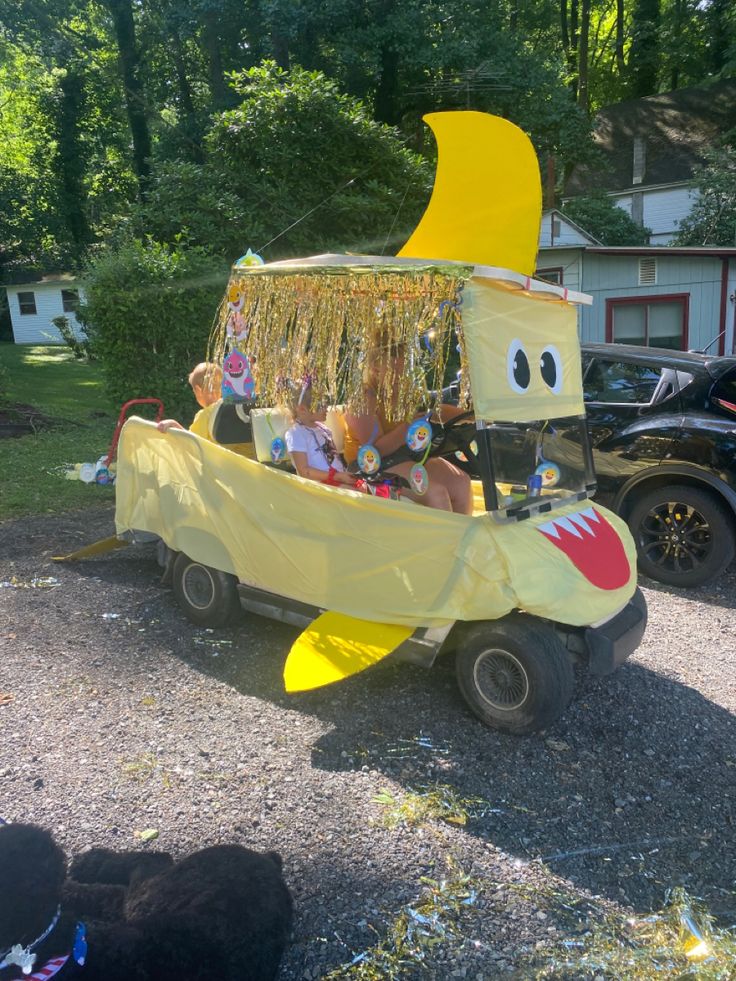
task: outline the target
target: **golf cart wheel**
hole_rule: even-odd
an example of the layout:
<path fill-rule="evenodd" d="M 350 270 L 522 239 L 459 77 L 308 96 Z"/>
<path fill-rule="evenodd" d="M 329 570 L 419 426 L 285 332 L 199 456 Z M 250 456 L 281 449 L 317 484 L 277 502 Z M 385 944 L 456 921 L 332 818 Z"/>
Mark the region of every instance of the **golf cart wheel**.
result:
<path fill-rule="evenodd" d="M 654 489 L 637 499 L 628 517 L 628 522 L 637 547 L 639 570 L 651 578 L 673 586 L 692 587 L 701 585 L 722 573 L 734 558 L 735 544 L 732 517 L 727 508 L 715 497 L 706 491 L 687 485 L 672 485 Z"/>
<path fill-rule="evenodd" d="M 552 627 L 530 617 L 514 614 L 497 621 L 485 622 L 472 627 L 465 636 L 456 654 L 456 672 L 459 687 L 466 701 L 476 716 L 487 725 L 510 734 L 527 734 L 548 726 L 560 716 L 570 702 L 574 688 L 574 670 L 570 655 Z"/>
<path fill-rule="evenodd" d="M 172 578 L 172 585 L 175 596 L 189 620 L 200 626 L 211 627 L 221 627 L 227 625 L 233 618 L 240 606 L 235 577 L 192 560 L 181 552 L 174 563 Z"/>

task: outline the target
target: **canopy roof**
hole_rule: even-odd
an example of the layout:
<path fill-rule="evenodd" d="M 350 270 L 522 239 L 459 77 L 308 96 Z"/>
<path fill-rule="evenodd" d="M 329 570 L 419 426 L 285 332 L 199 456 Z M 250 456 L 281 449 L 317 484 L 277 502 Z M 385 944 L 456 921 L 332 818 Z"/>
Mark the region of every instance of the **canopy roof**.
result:
<path fill-rule="evenodd" d="M 437 260 L 369 256 L 325 255 L 260 265 L 235 265 L 211 340 L 210 358 L 221 362 L 228 349 L 250 359 L 258 395 L 264 405 L 283 403 L 289 383 L 310 381 L 316 400 L 345 402 L 361 407 L 369 356 L 374 349 L 401 346 L 406 355 L 403 367 L 391 366 L 379 383 L 378 400 L 397 421 L 409 418 L 427 403 L 429 389 L 441 389 L 452 350 L 458 343 L 462 370 L 461 404 L 473 404 L 477 415 L 485 420 L 549 418 L 583 413 L 574 303 L 589 302 L 589 297 L 503 269 Z M 555 390 L 536 384 L 537 365 L 550 344 L 555 347 L 555 363 L 571 384 Z M 509 384 L 509 353 L 512 342 L 534 369 L 524 392 Z"/>

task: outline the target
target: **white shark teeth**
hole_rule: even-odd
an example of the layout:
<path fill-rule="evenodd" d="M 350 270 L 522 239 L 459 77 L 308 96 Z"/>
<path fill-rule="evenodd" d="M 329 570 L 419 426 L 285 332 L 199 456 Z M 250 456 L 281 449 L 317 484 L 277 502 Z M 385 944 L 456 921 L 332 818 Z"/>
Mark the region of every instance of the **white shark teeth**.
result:
<path fill-rule="evenodd" d="M 583 538 L 582 531 L 591 537 L 595 537 L 596 532 L 595 525 L 599 523 L 600 517 L 591 507 L 570 515 L 556 518 L 538 526 L 538 530 L 554 538 L 560 539 L 560 528 L 564 530 L 578 538 Z"/>

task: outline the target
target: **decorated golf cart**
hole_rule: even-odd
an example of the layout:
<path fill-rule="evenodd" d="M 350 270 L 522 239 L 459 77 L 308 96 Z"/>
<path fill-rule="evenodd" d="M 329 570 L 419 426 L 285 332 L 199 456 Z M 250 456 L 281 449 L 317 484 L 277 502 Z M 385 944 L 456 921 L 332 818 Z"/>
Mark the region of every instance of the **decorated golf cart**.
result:
<path fill-rule="evenodd" d="M 223 399 L 209 441 L 186 431 L 159 432 L 154 424 L 133 417 L 123 426 L 118 453 L 116 525 L 120 537 L 160 540 L 176 596 L 191 619 L 202 625 L 224 624 L 238 607 L 302 627 L 284 665 L 285 688 L 293 693 L 341 680 L 392 656 L 431 666 L 439 653 L 454 652 L 460 689 L 476 716 L 501 730 L 523 733 L 548 725 L 563 711 L 572 695 L 576 660 L 598 676 L 611 672 L 637 648 L 646 624 L 646 607 L 636 584 L 635 548 L 625 523 L 589 499 L 596 486 L 585 424 L 575 307 L 589 298 L 532 278 L 540 215 L 539 171 L 533 148 L 523 133 L 504 120 L 471 111 L 428 116 L 440 149 L 434 193 L 423 220 L 398 257 L 331 255 L 263 264 L 255 256 L 235 265 L 211 340 L 210 359 L 224 365 Z M 295 380 L 307 380 L 317 402 L 331 405 L 328 421 L 339 449 L 344 437 L 343 406 L 364 407 L 366 362 L 377 335 L 406 352 L 400 377 L 387 372 L 377 396 L 395 421 L 415 419 L 402 450 L 384 459 L 369 443 L 357 454 L 363 491 L 300 478 L 290 466 L 285 446 L 284 388 Z M 398 459 L 413 461 L 410 488 L 419 499 L 432 455 L 474 461 L 483 479 L 474 486 L 475 511 L 471 516 L 431 509 L 403 494 L 364 492 L 403 484 L 391 475 Z M 460 361 L 459 413 L 446 422 L 431 393 L 441 389 L 455 355 Z M 227 448 L 253 440 L 253 460 Z"/>

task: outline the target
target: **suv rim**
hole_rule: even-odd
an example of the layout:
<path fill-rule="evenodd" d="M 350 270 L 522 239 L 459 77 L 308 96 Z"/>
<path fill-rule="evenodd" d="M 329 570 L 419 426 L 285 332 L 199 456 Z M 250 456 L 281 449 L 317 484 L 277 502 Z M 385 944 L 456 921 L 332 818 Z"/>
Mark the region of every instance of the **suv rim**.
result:
<path fill-rule="evenodd" d="M 694 507 L 676 502 L 664 502 L 653 507 L 642 520 L 639 532 L 640 549 L 647 560 L 659 567 L 674 573 L 689 573 L 697 569 L 707 559 L 713 544 L 712 530 L 705 516 Z"/>
<path fill-rule="evenodd" d="M 198 564 L 191 564 L 185 570 L 181 579 L 182 591 L 187 602 L 190 606 L 198 610 L 205 610 L 211 606 L 215 595 L 215 583 L 209 571 L 205 566 Z"/>
<path fill-rule="evenodd" d="M 473 669 L 473 676 L 476 689 L 481 698 L 495 710 L 505 712 L 519 709 L 527 699 L 529 694 L 529 679 L 521 662 L 510 652 L 500 649 L 490 649 L 481 653 L 476 660 Z"/>

